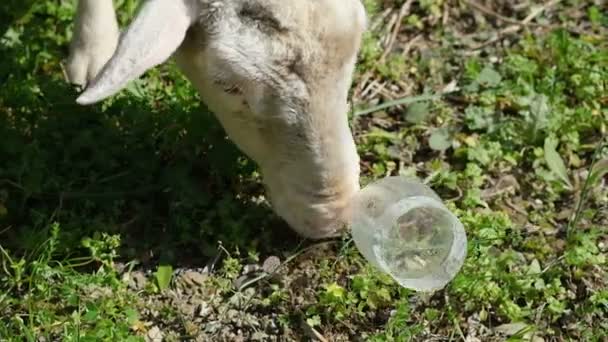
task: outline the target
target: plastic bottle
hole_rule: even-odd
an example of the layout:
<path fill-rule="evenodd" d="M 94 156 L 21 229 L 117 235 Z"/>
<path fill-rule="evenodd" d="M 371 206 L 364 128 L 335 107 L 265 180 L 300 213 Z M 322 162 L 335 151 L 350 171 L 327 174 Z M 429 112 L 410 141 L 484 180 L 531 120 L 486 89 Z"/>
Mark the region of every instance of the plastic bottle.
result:
<path fill-rule="evenodd" d="M 395 177 L 387 177 L 365 187 L 355 196 L 351 205 L 350 227 L 355 244 L 363 256 L 373 265 L 392 276 L 401 286 L 419 291 L 433 291 L 443 288 L 456 274 L 460 269 L 466 256 L 467 242 L 463 225 L 447 208 L 433 190 L 413 178 Z"/>

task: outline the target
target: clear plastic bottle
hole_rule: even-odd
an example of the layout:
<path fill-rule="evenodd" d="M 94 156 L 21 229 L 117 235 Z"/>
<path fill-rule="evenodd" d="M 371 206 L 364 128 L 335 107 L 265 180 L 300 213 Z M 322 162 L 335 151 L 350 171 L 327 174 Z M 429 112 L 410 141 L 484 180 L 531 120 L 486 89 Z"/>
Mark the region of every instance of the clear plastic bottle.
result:
<path fill-rule="evenodd" d="M 350 226 L 355 243 L 361 253 L 372 265 L 389 274 L 402 286 L 419 291 L 433 291 L 443 288 L 456 274 L 460 269 L 466 256 L 467 242 L 463 225 L 446 207 L 432 189 L 413 178 L 395 177 L 387 177 L 367 186 L 356 195 L 351 204 Z"/>

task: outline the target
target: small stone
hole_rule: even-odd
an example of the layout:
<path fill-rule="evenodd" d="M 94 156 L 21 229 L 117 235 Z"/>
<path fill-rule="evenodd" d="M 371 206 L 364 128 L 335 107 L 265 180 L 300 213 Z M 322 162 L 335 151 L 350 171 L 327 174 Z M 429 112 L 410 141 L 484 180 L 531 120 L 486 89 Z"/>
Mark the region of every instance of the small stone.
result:
<path fill-rule="evenodd" d="M 163 340 L 163 335 L 159 328 L 157 326 L 153 326 L 148 332 L 146 336 L 146 342 L 162 342 Z"/>
<path fill-rule="evenodd" d="M 197 307 L 194 305 L 186 303 L 181 303 L 179 306 L 179 311 L 184 315 L 189 316 L 193 316 L 195 315 L 197 311 Z"/>
<path fill-rule="evenodd" d="M 150 311 L 149 309 L 149 315 L 153 318 L 158 318 L 160 314 L 160 312 L 159 311 L 155 309 L 151 309 Z"/>
<path fill-rule="evenodd" d="M 243 274 L 248 274 L 253 273 L 259 270 L 260 268 L 258 265 L 254 264 L 248 264 L 243 267 Z"/>
<path fill-rule="evenodd" d="M 112 291 L 110 288 L 98 286 L 96 285 L 90 285 L 86 287 L 86 291 L 88 292 L 88 297 L 92 299 L 94 299 L 107 298 L 112 296 Z"/>
<path fill-rule="evenodd" d="M 211 334 L 215 334 L 217 333 L 221 330 L 222 326 L 222 325 L 221 321 L 216 321 L 218 320 L 214 321 L 211 321 L 206 323 L 205 327 L 205 331 Z"/>
<path fill-rule="evenodd" d="M 281 264 L 280 260 L 278 257 L 274 256 L 269 256 L 264 262 L 262 268 L 266 273 L 273 273 L 278 269 Z"/>
<path fill-rule="evenodd" d="M 279 330 L 277 325 L 274 320 L 273 318 L 271 321 L 270 319 L 266 326 L 266 330 L 270 333 L 275 333 Z"/>
<path fill-rule="evenodd" d="M 234 309 L 229 309 L 226 314 L 227 319 L 233 322 L 235 322 L 237 319 L 239 315 L 239 311 L 238 311 Z"/>
<path fill-rule="evenodd" d="M 207 275 L 205 275 L 201 273 L 193 271 L 186 271 L 181 277 L 184 283 L 191 286 L 196 286 L 196 287 L 204 285 L 207 279 Z"/>
<path fill-rule="evenodd" d="M 137 291 L 145 288 L 147 281 L 147 279 L 144 273 L 140 271 L 132 271 L 134 272 L 127 273 L 123 276 L 123 280 L 125 280 L 129 288 L 130 288 Z"/>
<path fill-rule="evenodd" d="M 213 310 L 210 305 L 206 302 L 201 302 L 198 307 L 197 310 L 198 316 L 205 318 L 205 317 L 209 316 L 209 315 Z"/>
<path fill-rule="evenodd" d="M 198 335 L 200 328 L 197 324 L 195 324 L 192 322 L 187 321 L 183 323 L 183 325 L 184 329 L 189 336 L 194 336 Z"/>
<path fill-rule="evenodd" d="M 503 176 L 498 180 L 498 181 L 495 187 L 499 190 L 505 190 L 510 188 L 514 190 L 518 190 L 520 189 L 520 185 L 516 178 L 512 175 L 508 174 Z"/>

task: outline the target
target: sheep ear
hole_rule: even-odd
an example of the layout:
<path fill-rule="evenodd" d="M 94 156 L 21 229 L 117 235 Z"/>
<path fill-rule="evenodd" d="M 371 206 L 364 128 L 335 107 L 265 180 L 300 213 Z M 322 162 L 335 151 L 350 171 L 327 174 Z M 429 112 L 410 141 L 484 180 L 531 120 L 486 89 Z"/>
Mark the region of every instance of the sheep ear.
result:
<path fill-rule="evenodd" d="M 188 29 L 197 18 L 198 12 L 195 7 L 196 1 L 188 0 L 147 0 L 135 18 L 121 37 L 116 50 L 111 58 L 83 93 L 77 99 L 78 104 L 91 104 L 102 100 L 117 93 L 129 82 L 139 77 L 148 70 L 166 61 L 182 43 Z"/>

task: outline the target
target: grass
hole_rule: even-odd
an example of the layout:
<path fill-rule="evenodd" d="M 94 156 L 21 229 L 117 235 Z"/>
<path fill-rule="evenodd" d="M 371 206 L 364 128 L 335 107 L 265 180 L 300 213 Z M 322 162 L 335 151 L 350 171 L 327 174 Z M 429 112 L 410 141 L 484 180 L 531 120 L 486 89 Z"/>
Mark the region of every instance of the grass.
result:
<path fill-rule="evenodd" d="M 469 240 L 468 257 L 459 275 L 441 292 L 421 295 L 402 288 L 366 264 L 348 237 L 319 243 L 300 241 L 260 198 L 263 193 L 255 165 L 226 140 L 219 124 L 198 100 L 195 91 L 170 63 L 151 71 L 116 97 L 90 108 L 75 105 L 77 91 L 66 84 L 60 62 L 66 55 L 74 5 L 69 0 L 0 5 L 0 18 L 11 18 L 0 40 L 0 249 L 0 340 L 138 341 L 162 335 L 167 340 L 300 340 L 305 339 L 392 341 L 422 340 L 597 341 L 608 339 L 608 186 L 608 95 L 608 14 L 599 6 L 567 0 L 538 16 L 540 24 L 556 26 L 549 30 L 537 25 L 485 45 L 506 23 L 468 8 L 465 2 L 428 0 L 415 3 L 401 21 L 393 47 L 387 50 L 386 39 L 391 34 L 402 3 L 365 1 L 373 19 L 386 16 L 367 33 L 353 88 L 354 112 L 351 121 L 362 162 L 364 184 L 385 175 L 416 175 L 432 186 L 465 224 Z M 123 24 L 135 9 L 135 1 L 118 1 Z M 519 19 L 528 15 L 507 5 L 491 8 Z"/>

